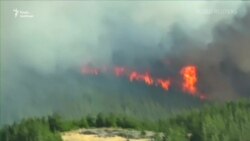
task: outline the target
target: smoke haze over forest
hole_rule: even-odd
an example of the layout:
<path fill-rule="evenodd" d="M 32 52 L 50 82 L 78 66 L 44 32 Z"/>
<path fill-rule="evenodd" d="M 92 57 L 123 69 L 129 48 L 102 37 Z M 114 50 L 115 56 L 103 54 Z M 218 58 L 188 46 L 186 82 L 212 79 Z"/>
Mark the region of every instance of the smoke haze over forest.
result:
<path fill-rule="evenodd" d="M 127 81 L 106 75 L 102 75 L 97 77 L 85 76 L 81 73 L 81 67 L 87 64 L 97 67 L 108 66 L 122 66 L 135 68 L 139 70 L 149 69 L 155 74 L 161 76 L 178 74 L 181 67 L 190 64 L 195 64 L 199 71 L 199 81 L 198 86 L 200 90 L 208 95 L 210 101 L 222 101 L 235 99 L 243 97 L 249 97 L 250 85 L 250 48 L 249 44 L 250 36 L 250 6 L 248 2 L 208 2 L 204 1 L 182 2 L 165 2 L 161 1 L 153 2 L 107 2 L 90 1 L 58 2 L 39 1 L 31 2 L 26 1 L 20 2 L 13 2 L 1 1 L 1 114 L 1 123 L 9 123 L 27 116 L 37 116 L 51 114 L 55 112 L 70 115 L 69 118 L 79 117 L 83 114 L 89 114 L 101 112 L 116 112 L 132 115 L 136 113 L 141 117 L 155 118 L 153 116 L 164 117 L 169 113 L 186 107 L 200 106 L 201 100 L 186 95 L 174 94 L 180 92 L 171 91 L 166 95 L 164 91 L 158 89 L 145 87 L 144 85 L 132 85 Z M 28 12 L 34 16 L 33 18 L 23 18 L 19 15 L 15 16 L 14 9 Z"/>

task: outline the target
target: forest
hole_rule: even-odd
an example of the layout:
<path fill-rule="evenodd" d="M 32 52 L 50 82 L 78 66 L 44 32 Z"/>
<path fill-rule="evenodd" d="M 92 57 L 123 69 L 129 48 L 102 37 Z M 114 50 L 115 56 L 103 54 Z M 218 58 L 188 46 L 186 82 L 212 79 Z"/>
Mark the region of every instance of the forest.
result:
<path fill-rule="evenodd" d="M 129 116 L 110 113 L 108 114 L 100 113 L 96 115 L 89 115 L 77 120 L 67 120 L 58 114 L 54 114 L 47 117 L 37 118 L 29 118 L 13 124 L 2 127 L 0 131 L 0 140 L 3 141 L 61 141 L 62 139 L 60 135 L 61 132 L 82 128 L 92 128 L 109 127 L 118 128 L 135 129 L 141 131 L 142 135 L 146 129 L 160 133 L 164 133 L 164 137 L 155 137 L 155 141 L 250 141 L 250 136 L 249 132 L 250 128 L 250 104 L 249 100 L 245 99 L 234 102 L 229 102 L 222 104 L 216 104 L 204 106 L 203 108 L 190 110 L 172 117 L 155 121 L 139 119 Z"/>

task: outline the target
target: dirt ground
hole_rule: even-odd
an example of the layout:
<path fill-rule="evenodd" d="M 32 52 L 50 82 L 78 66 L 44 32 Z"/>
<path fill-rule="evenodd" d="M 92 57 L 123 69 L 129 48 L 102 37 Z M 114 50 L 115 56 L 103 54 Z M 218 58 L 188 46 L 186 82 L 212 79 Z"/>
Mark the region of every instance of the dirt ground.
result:
<path fill-rule="evenodd" d="M 92 135 L 82 134 L 77 131 L 72 131 L 68 132 L 62 133 L 62 137 L 63 141 L 150 141 L 150 139 L 132 139 L 126 140 L 128 139 L 119 136 L 109 137 L 100 137 L 96 135 Z"/>

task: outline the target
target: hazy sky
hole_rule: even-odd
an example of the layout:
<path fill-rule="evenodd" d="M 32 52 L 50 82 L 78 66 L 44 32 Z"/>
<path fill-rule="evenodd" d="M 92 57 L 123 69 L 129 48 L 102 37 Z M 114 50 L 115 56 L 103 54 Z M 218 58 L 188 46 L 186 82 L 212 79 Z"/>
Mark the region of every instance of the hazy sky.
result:
<path fill-rule="evenodd" d="M 210 31 L 214 24 L 223 19 L 229 19 L 234 15 L 241 2 L 206 2 L 202 1 L 182 2 L 165 2 L 161 1 L 153 2 L 146 2 L 142 1 L 134 2 L 123 2 L 105 1 L 101 2 L 95 1 L 94 2 L 86 1 L 82 2 L 78 1 L 60 1 L 50 2 L 46 1 L 40 2 L 39 1 L 33 2 L 26 1 L 16 2 L 1 2 L 1 40 L 2 44 L 1 48 L 3 69 L 15 66 L 22 65 L 33 68 L 43 73 L 51 73 L 58 69 L 66 69 L 90 62 L 101 63 L 109 63 L 114 49 L 119 48 L 125 50 L 129 50 L 127 55 L 131 54 L 130 50 L 139 50 L 145 47 L 150 48 L 155 48 L 163 39 L 166 43 L 165 48 L 171 45 L 171 40 L 169 40 L 169 32 L 173 25 L 177 24 L 183 27 L 190 36 L 197 38 L 203 38 L 203 42 L 209 42 Z M 208 14 L 204 12 L 214 10 L 221 10 L 234 11 L 231 13 Z M 138 51 L 142 55 L 153 55 L 150 51 L 146 51 L 142 52 Z M 33 16 L 33 18 L 20 17 L 26 13 Z M 15 19 L 15 9 L 20 11 Z M 153 52 L 154 55 L 158 52 Z"/>

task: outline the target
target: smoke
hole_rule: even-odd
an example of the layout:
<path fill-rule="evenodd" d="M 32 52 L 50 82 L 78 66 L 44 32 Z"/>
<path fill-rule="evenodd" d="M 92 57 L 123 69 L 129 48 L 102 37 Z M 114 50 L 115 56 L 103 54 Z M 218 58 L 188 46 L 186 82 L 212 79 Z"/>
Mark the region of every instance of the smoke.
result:
<path fill-rule="evenodd" d="M 250 80 L 249 47 L 248 43 L 249 39 L 250 14 L 247 2 L 207 2 L 203 1 L 183 2 L 165 2 L 161 1 L 155 2 L 91 2 L 87 1 L 61 2 L 38 1 L 34 2 L 13 2 L 1 1 L 1 64 L 2 110 L 5 119 L 9 121 L 20 118 L 25 115 L 32 115 L 47 114 L 66 105 L 71 105 L 71 100 L 80 103 L 81 95 L 84 91 L 85 107 L 91 107 L 93 97 L 89 96 L 96 87 L 103 87 L 93 82 L 83 78 L 77 73 L 83 65 L 88 64 L 99 66 L 105 65 L 114 66 L 119 65 L 133 67 L 140 69 L 150 69 L 159 75 L 176 75 L 181 66 L 187 64 L 197 64 L 199 71 L 200 81 L 199 86 L 201 90 L 215 100 L 226 100 L 248 95 Z M 33 18 L 14 17 L 14 9 L 21 11 L 27 11 L 32 14 Z M 100 106 L 96 108 L 86 108 L 82 111 L 101 111 L 104 106 Z M 122 88 L 116 80 L 113 87 L 117 91 Z M 163 108 L 153 102 L 154 107 Z M 108 103 L 120 103 L 114 100 Z M 123 91 L 121 99 L 125 100 Z M 103 89 L 97 92 L 105 93 Z M 117 111 L 121 110 L 117 106 Z M 128 111 L 126 106 L 124 110 Z M 106 100 L 110 100 L 110 96 Z"/>
<path fill-rule="evenodd" d="M 132 61 L 136 58 L 163 56 L 172 42 L 168 39 L 172 36 L 169 32 L 174 24 L 181 24 L 185 27 L 190 27 L 184 30 L 185 34 L 194 30 L 199 30 L 199 34 L 205 33 L 220 19 L 220 15 L 214 20 L 209 20 L 210 24 L 207 30 L 200 30 L 207 21 L 209 16 L 196 12 L 209 5 L 205 2 L 148 2 L 146 3 L 136 2 L 66 2 L 62 3 L 56 2 L 2 2 L 2 29 L 1 33 L 4 35 L 1 40 L 3 43 L 2 49 L 4 60 L 3 64 L 13 66 L 21 64 L 34 69 L 42 73 L 52 73 L 62 69 L 67 69 L 81 65 L 89 62 L 93 62 L 101 64 L 112 62 L 114 56 L 124 57 Z M 28 11 L 34 15 L 34 18 L 29 19 L 21 18 L 14 18 L 14 14 L 13 9 L 24 11 Z M 161 48 L 159 45 L 163 40 L 166 45 Z M 226 15 L 223 18 L 230 16 Z"/>
<path fill-rule="evenodd" d="M 228 100 L 238 98 L 241 96 L 249 96 L 250 77 L 249 69 L 250 65 L 249 60 L 249 56 L 250 48 L 248 44 L 250 37 L 249 30 L 250 22 L 249 20 L 250 16 L 249 5 L 245 5 L 240 7 L 241 14 L 235 15 L 232 19 L 228 20 L 224 20 L 217 23 L 212 29 L 211 36 L 212 34 L 212 40 L 206 44 L 201 43 L 195 39 L 190 39 L 186 37 L 181 41 L 177 40 L 178 44 L 185 45 L 185 48 L 178 49 L 177 52 L 179 53 L 177 59 L 185 60 L 184 63 L 193 63 L 198 65 L 200 71 L 201 83 L 200 81 L 201 86 L 207 94 L 209 94 L 212 99 Z M 176 50 L 175 46 L 173 46 L 173 50 Z"/>

